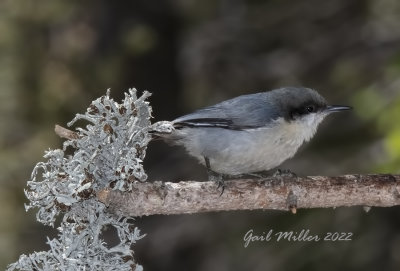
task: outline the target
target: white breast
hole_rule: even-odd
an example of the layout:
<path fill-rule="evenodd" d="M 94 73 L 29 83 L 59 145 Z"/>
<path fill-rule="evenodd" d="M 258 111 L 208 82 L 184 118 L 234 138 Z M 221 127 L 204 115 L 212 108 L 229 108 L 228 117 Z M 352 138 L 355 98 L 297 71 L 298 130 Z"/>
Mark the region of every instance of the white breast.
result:
<path fill-rule="evenodd" d="M 304 142 L 310 140 L 315 133 L 319 124 L 323 119 L 325 115 L 317 114 L 310 114 L 300 120 L 288 122 L 283 119 L 276 120 L 273 124 L 268 127 L 239 131 L 217 128 L 204 128 L 200 129 L 192 128 L 187 128 L 177 131 L 177 135 L 180 139 L 176 141 L 177 144 L 185 146 L 188 152 L 204 164 L 204 157 L 208 157 L 210 161 L 211 169 L 219 173 L 233 175 L 263 171 L 277 167 L 284 161 L 292 157 Z"/>

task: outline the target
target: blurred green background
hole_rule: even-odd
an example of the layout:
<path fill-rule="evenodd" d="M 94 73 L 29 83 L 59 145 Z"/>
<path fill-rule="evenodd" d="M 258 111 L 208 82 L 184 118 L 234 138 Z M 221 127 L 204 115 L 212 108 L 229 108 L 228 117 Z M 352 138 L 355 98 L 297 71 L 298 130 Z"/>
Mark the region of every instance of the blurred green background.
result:
<path fill-rule="evenodd" d="M 19 254 L 47 249 L 45 235 L 55 237 L 55 230 L 35 222 L 34 212 L 25 213 L 23 190 L 35 163 L 41 160 L 45 149 L 61 147 L 62 142 L 52 131 L 56 123 L 64 125 L 79 112 L 84 112 L 92 100 L 102 95 L 111 87 L 114 99 L 122 99 L 124 91 L 131 87 L 152 92 L 151 102 L 154 112 L 154 120 L 171 120 L 183 114 L 234 96 L 291 85 L 315 88 L 332 103 L 353 105 L 354 111 L 329 117 L 321 126 L 316 138 L 281 168 L 289 168 L 300 175 L 336 175 L 349 173 L 400 172 L 400 2 L 395 0 L 367 1 L 328 1 L 306 0 L 299 1 L 189 0 L 167 1 L 83 1 L 1 0 L 0 8 L 0 270 L 17 259 Z M 359 207 L 349 208 L 301 210 L 295 215 L 284 212 L 268 211 L 230 212 L 175 216 L 155 216 L 139 218 L 135 222 L 147 236 L 135 245 L 136 259 L 147 270 L 334 270 L 400 270 L 400 208 L 374 208 L 367 214 Z M 151 180 L 175 181 L 192 179 L 201 180 L 206 178 L 205 170 L 178 148 L 168 146 L 162 142 L 152 142 L 149 147 L 145 165 Z M 311 233 L 323 235 L 328 232 L 354 232 L 353 240 L 348 242 L 269 242 L 253 244 L 244 249 L 243 235 L 250 229 L 259 232 L 310 229 Z"/>

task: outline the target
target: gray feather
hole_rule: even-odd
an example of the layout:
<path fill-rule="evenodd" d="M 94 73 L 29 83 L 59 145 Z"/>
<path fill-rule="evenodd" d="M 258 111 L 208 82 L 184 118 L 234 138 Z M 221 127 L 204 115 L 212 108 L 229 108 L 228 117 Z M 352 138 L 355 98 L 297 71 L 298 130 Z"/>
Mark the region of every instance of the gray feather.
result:
<path fill-rule="evenodd" d="M 198 110 L 193 113 L 180 117 L 173 121 L 175 128 L 188 127 L 216 127 L 236 130 L 240 130 L 264 127 L 268 126 L 272 121 L 280 118 L 289 119 L 290 107 L 296 108 L 300 105 L 312 99 L 318 101 L 324 106 L 325 101 L 316 91 L 306 88 L 287 87 L 270 91 L 240 96 L 203 109 Z M 300 93 L 304 95 L 297 95 Z"/>
<path fill-rule="evenodd" d="M 272 120 L 280 117 L 280 111 L 267 101 L 268 92 L 240 96 L 203 109 L 198 110 L 193 113 L 183 116 L 173 121 L 176 127 L 184 126 L 195 127 L 217 127 L 238 130 L 249 128 L 256 128 L 264 126 Z"/>

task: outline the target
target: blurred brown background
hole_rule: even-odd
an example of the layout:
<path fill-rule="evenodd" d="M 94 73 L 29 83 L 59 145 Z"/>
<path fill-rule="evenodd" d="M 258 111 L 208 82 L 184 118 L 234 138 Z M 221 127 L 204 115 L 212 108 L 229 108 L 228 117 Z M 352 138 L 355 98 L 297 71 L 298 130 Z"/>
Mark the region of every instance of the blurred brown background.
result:
<path fill-rule="evenodd" d="M 84 112 L 92 100 L 104 94 L 107 88 L 111 88 L 113 97 L 119 101 L 129 86 L 152 92 L 151 102 L 154 112 L 154 120 L 169 120 L 204 106 L 239 95 L 291 85 L 315 88 L 332 103 L 353 105 L 352 112 L 329 117 L 321 126 L 315 139 L 281 168 L 289 168 L 300 175 L 336 175 L 349 173 L 400 172 L 400 2 L 395 0 L 367 1 L 320 1 L 314 0 L 292 1 L 226 1 L 222 0 L 136 1 L 89 1 L 1 0 L 0 8 L 0 270 L 17 259 L 19 254 L 47 249 L 45 236 L 55 237 L 55 230 L 36 223 L 33 211 L 25 214 L 23 190 L 35 163 L 41 160 L 45 149 L 61 147 L 61 141 L 53 132 L 54 123 L 64 125 L 79 112 Z M 136 219 L 136 223 L 147 236 L 135 245 L 136 259 L 147 270 L 334 270 L 400 270 L 400 208 L 374 208 L 367 214 L 359 207 L 351 208 L 300 210 L 297 215 L 271 211 L 227 212 L 194 215 L 145 217 Z M 205 170 L 178 148 L 170 147 L 161 142 L 153 142 L 149 147 L 145 164 L 151 180 L 177 181 L 190 179 L 201 180 L 206 178 Z M 310 229 L 311 233 L 323 235 L 328 232 L 354 232 L 353 242 L 271 242 L 252 244 L 246 249 L 243 245 L 243 236 L 250 228 L 258 232 Z"/>

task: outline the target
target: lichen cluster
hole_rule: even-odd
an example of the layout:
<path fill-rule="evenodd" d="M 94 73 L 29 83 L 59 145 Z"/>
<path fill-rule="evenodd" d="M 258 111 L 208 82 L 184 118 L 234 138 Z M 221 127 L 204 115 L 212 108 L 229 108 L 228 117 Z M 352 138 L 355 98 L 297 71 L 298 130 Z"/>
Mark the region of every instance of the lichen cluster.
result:
<path fill-rule="evenodd" d="M 97 200 L 96 193 L 101 190 L 107 188 L 129 191 L 133 182 L 145 181 L 147 177 L 142 166 L 142 161 L 145 157 L 147 145 L 151 138 L 149 133 L 150 127 L 151 108 L 146 100 L 151 95 L 148 91 L 138 98 L 135 89 L 130 89 L 121 103 L 115 102 L 110 96 L 110 92 L 92 102 L 85 114 L 79 114 L 67 125 L 70 126 L 82 121 L 87 124 L 85 128 L 76 128 L 76 136 L 64 142 L 63 149 L 50 150 L 45 153 L 46 162 L 38 162 L 33 171 L 25 193 L 29 201 L 25 210 L 37 208 L 37 220 L 43 224 L 54 226 L 59 222 L 57 239 L 48 239 L 49 250 L 20 256 L 19 260 L 9 266 L 7 270 L 142 270 L 141 266 L 135 263 L 133 256 L 132 245 L 143 236 L 138 229 L 132 225 L 132 219 L 119 217 L 106 212 L 106 206 Z M 116 230 L 120 242 L 112 247 L 106 243 L 102 235 L 105 230 L 111 227 Z"/>

